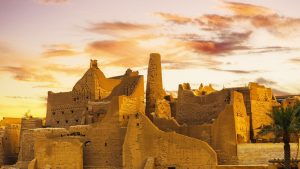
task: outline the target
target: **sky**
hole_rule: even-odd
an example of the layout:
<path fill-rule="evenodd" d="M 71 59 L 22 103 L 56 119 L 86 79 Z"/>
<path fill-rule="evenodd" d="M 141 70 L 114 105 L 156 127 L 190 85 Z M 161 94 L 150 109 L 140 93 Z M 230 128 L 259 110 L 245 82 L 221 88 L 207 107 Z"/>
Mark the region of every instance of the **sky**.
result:
<path fill-rule="evenodd" d="M 245 86 L 250 82 L 257 82 L 272 88 L 276 95 L 293 94 L 300 94 L 300 21 L 299 0 L 238 0 L 234 1 L 212 0 L 112 0 L 106 1 L 100 0 L 0 0 L 0 117 L 22 117 L 27 112 L 38 117 L 44 117 L 46 113 L 46 100 L 48 91 L 59 92 L 70 91 L 74 85 L 83 75 L 89 67 L 90 59 L 97 59 L 99 68 L 104 72 L 107 77 L 123 74 L 127 68 L 137 70 L 146 77 L 149 53 L 160 53 L 162 58 L 164 89 L 170 91 L 176 91 L 180 83 L 189 82 L 193 88 L 198 88 L 199 84 L 212 84 L 214 88 L 219 89 L 226 87 Z"/>

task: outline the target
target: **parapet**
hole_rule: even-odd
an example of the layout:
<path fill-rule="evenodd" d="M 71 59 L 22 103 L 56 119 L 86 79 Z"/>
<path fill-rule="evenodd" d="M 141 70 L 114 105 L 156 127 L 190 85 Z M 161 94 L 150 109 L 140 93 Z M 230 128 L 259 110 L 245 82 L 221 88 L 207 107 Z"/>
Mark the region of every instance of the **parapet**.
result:
<path fill-rule="evenodd" d="M 97 61 L 98 60 L 92 60 L 91 58 L 90 63 L 90 68 L 98 68 Z"/>

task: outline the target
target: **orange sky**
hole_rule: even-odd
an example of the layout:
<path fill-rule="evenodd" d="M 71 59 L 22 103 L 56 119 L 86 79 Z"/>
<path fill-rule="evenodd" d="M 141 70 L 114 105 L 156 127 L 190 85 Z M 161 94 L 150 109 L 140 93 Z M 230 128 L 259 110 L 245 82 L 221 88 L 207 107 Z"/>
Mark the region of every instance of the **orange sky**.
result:
<path fill-rule="evenodd" d="M 189 82 L 196 88 L 201 83 L 206 84 L 210 83 L 219 90 L 223 87 L 243 86 L 252 81 L 258 82 L 273 88 L 277 94 L 300 94 L 300 88 L 300 14 L 299 10 L 300 2 L 296 0 L 237 1 L 205 0 L 180 0 L 176 1 L 170 0 L 134 0 L 122 1 L 112 0 L 108 1 L 100 0 L 66 0 L 1 0 L 0 5 L 0 116 L 21 117 L 28 111 L 33 115 L 41 117 L 45 116 L 47 91 L 69 91 L 89 66 L 89 59 L 97 59 L 100 67 L 108 77 L 121 74 L 129 67 L 145 75 L 149 53 L 157 52 L 162 55 L 164 86 L 165 90 L 177 90 L 178 83 Z"/>

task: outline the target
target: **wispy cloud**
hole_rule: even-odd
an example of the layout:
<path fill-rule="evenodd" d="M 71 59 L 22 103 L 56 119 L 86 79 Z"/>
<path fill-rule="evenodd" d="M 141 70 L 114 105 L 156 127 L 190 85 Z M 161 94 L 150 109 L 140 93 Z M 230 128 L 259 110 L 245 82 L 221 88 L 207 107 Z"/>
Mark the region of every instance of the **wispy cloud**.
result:
<path fill-rule="evenodd" d="M 277 82 L 263 78 L 264 77 L 260 77 L 256 79 L 256 82 L 261 84 L 270 85 L 276 85 L 277 83 Z"/>
<path fill-rule="evenodd" d="M 34 0 L 37 2 L 43 4 L 64 4 L 69 2 L 71 0 Z"/>
<path fill-rule="evenodd" d="M 236 33 L 236 32 L 224 34 L 219 35 L 219 41 L 210 41 L 196 40 L 192 39 L 192 40 L 187 39 L 187 43 L 186 41 L 185 44 L 187 47 L 192 49 L 197 52 L 213 55 L 220 54 L 229 54 L 235 51 L 241 50 L 250 49 L 249 47 L 244 45 L 243 43 L 248 39 L 252 32 L 248 31 L 250 32 L 240 33 Z"/>
<path fill-rule="evenodd" d="M 51 64 L 44 67 L 49 71 L 57 72 L 59 73 L 63 73 L 69 75 L 78 75 L 82 74 L 82 71 L 83 73 L 85 69 L 82 67 L 71 67 L 67 65 L 57 64 Z"/>
<path fill-rule="evenodd" d="M 23 67 L 7 66 L 2 66 L 4 67 L 0 67 L 0 72 L 5 72 L 10 73 L 12 74 L 14 79 L 19 81 L 34 82 L 56 82 L 56 79 L 50 74 L 45 73 L 36 69 L 31 69 Z"/>
<path fill-rule="evenodd" d="M 293 58 L 289 60 L 291 63 L 300 64 L 300 57 L 296 58 Z"/>
<path fill-rule="evenodd" d="M 102 41 L 95 41 L 88 44 L 86 48 L 86 52 L 94 56 L 103 57 L 101 58 L 106 58 L 107 62 L 107 65 L 114 66 L 125 66 L 130 67 L 141 66 L 145 64 L 148 56 L 147 55 L 148 52 L 139 46 L 137 42 L 132 40 L 106 40 Z"/>
<path fill-rule="evenodd" d="M 92 23 L 85 29 L 92 32 L 101 33 L 111 33 L 129 31 L 133 31 L 146 30 L 152 28 L 152 25 L 136 23 L 122 22 L 102 22 L 98 23 Z"/>
<path fill-rule="evenodd" d="M 231 69 L 227 69 L 213 68 L 209 68 L 209 69 L 217 71 L 226 72 L 238 74 L 246 74 L 257 73 L 260 71 L 254 70 L 239 70 L 235 69 L 237 70 Z"/>
<path fill-rule="evenodd" d="M 5 96 L 6 98 L 13 99 L 32 99 L 32 97 L 22 96 Z"/>
<path fill-rule="evenodd" d="M 231 10 L 235 15 L 242 16 L 249 16 L 251 17 L 261 15 L 273 15 L 275 14 L 274 10 L 272 10 L 268 8 L 261 6 L 259 6 L 251 4 L 244 3 L 232 2 L 224 1 L 224 7 Z"/>
<path fill-rule="evenodd" d="M 55 44 L 51 45 L 44 45 L 45 51 L 42 52 L 42 56 L 47 58 L 56 57 L 68 57 L 73 56 L 79 54 L 79 52 L 75 51 L 71 45 L 67 44 Z"/>
<path fill-rule="evenodd" d="M 174 23 L 179 24 L 186 24 L 192 22 L 193 19 L 192 19 L 188 17 L 181 16 L 176 14 L 168 13 L 161 12 L 158 12 L 154 14 L 164 19 L 165 21 Z"/>

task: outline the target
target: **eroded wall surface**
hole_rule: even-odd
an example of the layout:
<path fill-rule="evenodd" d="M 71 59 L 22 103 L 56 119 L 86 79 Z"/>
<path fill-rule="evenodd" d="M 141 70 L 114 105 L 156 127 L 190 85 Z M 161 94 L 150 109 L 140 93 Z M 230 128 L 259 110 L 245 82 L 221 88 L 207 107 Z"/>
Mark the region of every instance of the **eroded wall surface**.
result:
<path fill-rule="evenodd" d="M 36 141 L 34 146 L 36 163 L 36 169 L 54 168 L 69 169 L 82 169 L 83 167 L 83 144 L 80 140 L 80 138 L 72 137 L 64 137 L 64 138 L 42 139 Z"/>
<path fill-rule="evenodd" d="M 102 71 L 98 68 L 96 59 L 91 61 L 90 67 L 84 75 L 73 87 L 72 91 L 68 92 L 64 92 L 58 93 L 48 92 L 47 105 L 46 126 L 51 127 L 68 127 L 72 125 L 81 125 L 81 119 L 88 110 L 87 104 L 89 100 L 100 100 L 108 97 L 111 93 L 114 87 L 115 87 L 122 81 L 119 79 L 112 79 L 106 78 Z"/>
<path fill-rule="evenodd" d="M 162 78 L 161 59 L 160 55 L 156 53 L 151 53 L 150 56 L 148 67 L 147 81 L 146 88 L 146 115 L 150 118 L 152 118 L 151 113 L 154 112 L 155 112 L 155 105 L 157 100 L 163 99 L 166 94 L 164 90 L 163 89 Z"/>
<path fill-rule="evenodd" d="M 212 94 L 196 96 L 191 89 L 186 89 L 183 85 L 179 85 L 178 94 L 177 105 L 176 120 L 180 123 L 184 123 L 190 125 L 197 125 L 207 123 L 212 123 L 214 118 L 215 119 L 216 119 L 221 111 L 223 111 L 226 105 L 230 103 L 230 91 L 226 90 L 210 93 Z"/>
<path fill-rule="evenodd" d="M 27 168 L 28 163 L 32 160 L 34 159 L 34 142 L 40 139 L 51 138 L 60 137 L 68 134 L 68 131 L 66 129 L 62 128 L 41 128 L 39 129 L 35 129 L 25 130 L 22 134 L 22 136 L 20 142 L 20 150 L 17 163 L 18 167 L 22 168 Z"/>
<path fill-rule="evenodd" d="M 0 125 L 2 132 L 1 130 L 2 135 L 1 140 L 1 145 L 3 154 L 3 158 L 2 159 L 4 164 L 12 164 L 16 163 L 18 156 L 20 145 L 20 138 L 21 128 L 20 119 L 17 120 L 13 118 L 13 119 L 8 118 L 3 120 L 2 123 L 2 128 Z"/>
<path fill-rule="evenodd" d="M 130 118 L 127 129 L 125 141 L 123 145 L 123 167 L 126 168 L 137 168 L 135 169 L 143 168 L 146 162 L 149 157 L 153 157 L 155 162 L 154 162 L 157 169 L 170 167 L 185 168 L 201 168 L 206 169 L 211 168 L 215 168 L 217 164 L 217 159 L 216 154 L 212 148 L 206 143 L 202 141 L 192 138 L 178 134 L 174 132 L 164 132 L 160 130 L 152 124 L 150 120 L 140 113 L 139 116 Z"/>
<path fill-rule="evenodd" d="M 250 95 L 251 113 L 250 118 L 251 116 L 251 126 L 253 133 L 253 139 L 259 138 L 258 133 L 260 130 L 259 128 L 263 125 L 267 125 L 271 123 L 271 119 L 267 114 L 271 112 L 273 107 L 274 102 L 273 98 L 272 91 L 270 88 L 266 88 L 263 86 L 256 83 L 250 83 L 249 85 L 250 91 Z"/>
<path fill-rule="evenodd" d="M 246 109 L 244 105 L 243 95 L 240 93 L 232 90 L 231 95 L 231 101 L 219 115 L 212 125 L 212 146 L 216 151 L 218 155 L 219 164 L 237 164 L 237 143 L 249 142 L 250 133 L 249 132 L 249 117 L 247 116 Z"/>

